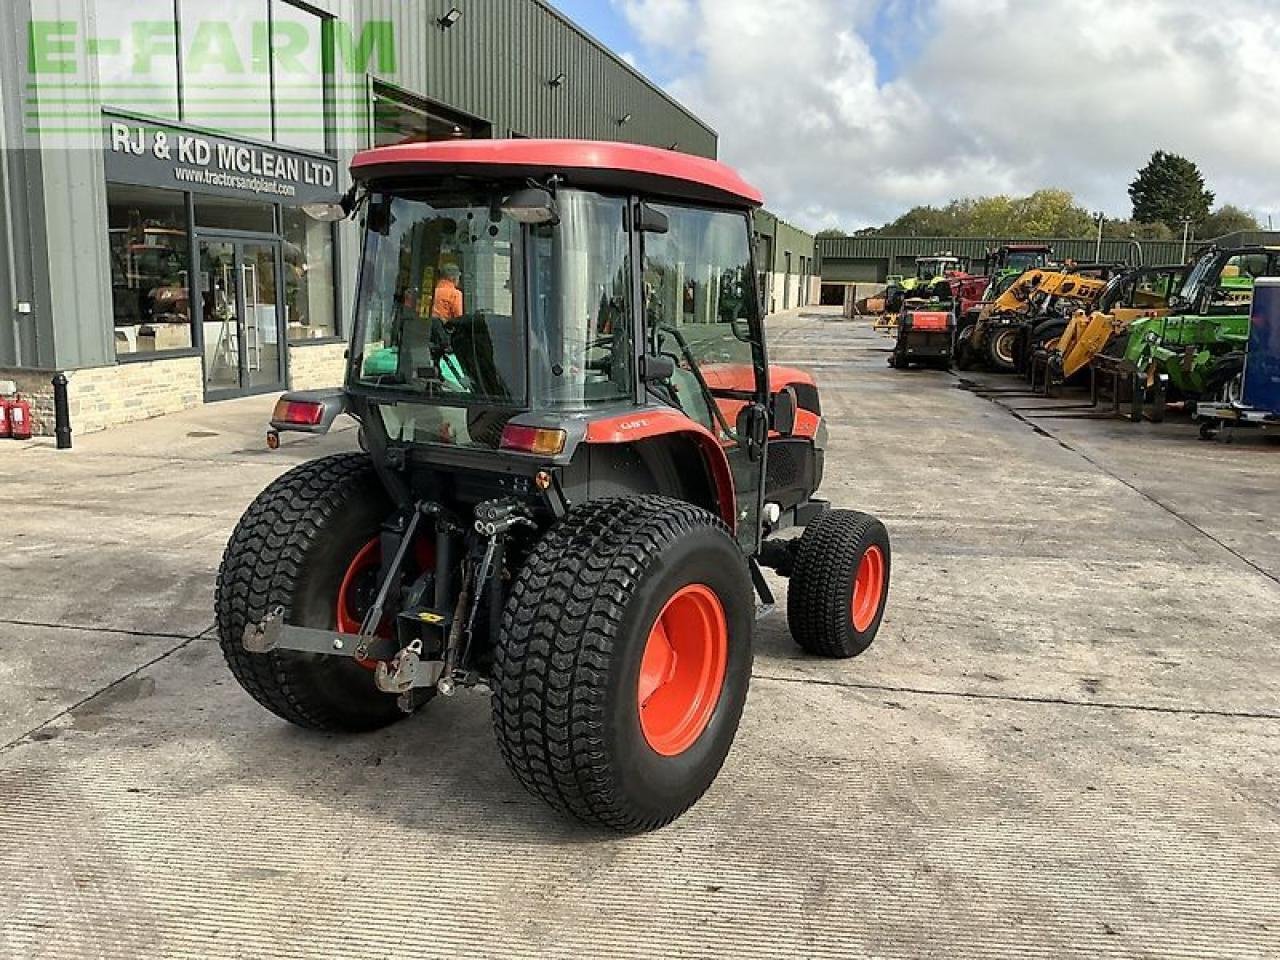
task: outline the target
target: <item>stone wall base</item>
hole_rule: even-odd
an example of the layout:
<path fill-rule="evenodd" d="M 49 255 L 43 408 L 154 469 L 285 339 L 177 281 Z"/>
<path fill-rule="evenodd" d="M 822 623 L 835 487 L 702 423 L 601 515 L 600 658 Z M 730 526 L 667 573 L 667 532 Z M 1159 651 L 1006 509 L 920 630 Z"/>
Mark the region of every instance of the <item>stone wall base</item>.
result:
<path fill-rule="evenodd" d="M 198 406 L 203 403 L 203 370 L 198 356 L 122 364 L 113 366 L 67 371 L 69 409 L 73 435 L 82 435 L 100 431 L 108 427 L 150 418 Z M 0 380 L 14 381 L 20 394 L 32 403 L 33 432 L 39 436 L 53 436 L 55 427 L 53 403 L 52 371 L 0 369 Z"/>
<path fill-rule="evenodd" d="M 295 391 L 341 387 L 345 381 L 347 343 L 333 343 L 289 346 L 289 388 Z"/>

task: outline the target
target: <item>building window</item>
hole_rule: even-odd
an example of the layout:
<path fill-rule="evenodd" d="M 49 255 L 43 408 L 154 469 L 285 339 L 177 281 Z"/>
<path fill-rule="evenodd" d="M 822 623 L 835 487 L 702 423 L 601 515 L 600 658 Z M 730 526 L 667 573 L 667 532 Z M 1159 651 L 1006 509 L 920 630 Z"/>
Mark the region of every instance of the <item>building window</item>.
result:
<path fill-rule="evenodd" d="M 231 134 L 266 140 L 273 138 L 271 58 L 261 38 L 269 22 L 268 0 L 225 0 L 214 5 L 207 0 L 179 0 L 181 20 L 183 95 L 183 121 Z"/>
<path fill-rule="evenodd" d="M 93 0 L 93 33 L 99 54 L 94 58 L 103 105 L 109 106 L 160 118 L 179 119 L 177 28 L 175 14 L 175 0 Z"/>
<path fill-rule="evenodd" d="M 285 298 L 286 321 L 289 341 L 303 341 L 337 336 L 334 267 L 334 224 L 316 222 L 297 208 L 285 207 L 283 211 Z"/>
<path fill-rule="evenodd" d="M 330 152 L 330 95 L 324 72 L 325 44 L 330 41 L 325 18 L 280 0 L 273 0 L 271 29 L 272 35 L 273 77 L 276 141 L 297 148 L 322 153 Z"/>
<path fill-rule="evenodd" d="M 488 125 L 454 114 L 382 84 L 375 84 L 372 98 L 372 145 L 378 147 L 407 143 L 488 137 Z"/>
<path fill-rule="evenodd" d="M 190 303 L 190 234 L 184 193 L 108 184 L 109 243 L 112 283 L 113 327 L 118 358 L 191 348 L 193 343 Z"/>
<path fill-rule="evenodd" d="M 195 194 L 195 223 L 198 228 L 209 230 L 228 230 L 268 234 L 277 234 L 274 204 L 209 195 Z"/>

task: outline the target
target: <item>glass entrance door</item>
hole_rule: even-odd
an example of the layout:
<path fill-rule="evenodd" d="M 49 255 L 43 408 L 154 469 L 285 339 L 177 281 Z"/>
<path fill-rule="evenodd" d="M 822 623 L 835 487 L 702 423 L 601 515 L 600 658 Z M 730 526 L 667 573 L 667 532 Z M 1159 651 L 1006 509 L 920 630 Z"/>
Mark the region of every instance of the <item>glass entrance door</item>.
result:
<path fill-rule="evenodd" d="M 204 239 L 199 241 L 199 287 L 203 326 L 206 393 L 224 397 L 283 388 L 283 342 L 278 288 L 279 244 L 271 241 Z"/>

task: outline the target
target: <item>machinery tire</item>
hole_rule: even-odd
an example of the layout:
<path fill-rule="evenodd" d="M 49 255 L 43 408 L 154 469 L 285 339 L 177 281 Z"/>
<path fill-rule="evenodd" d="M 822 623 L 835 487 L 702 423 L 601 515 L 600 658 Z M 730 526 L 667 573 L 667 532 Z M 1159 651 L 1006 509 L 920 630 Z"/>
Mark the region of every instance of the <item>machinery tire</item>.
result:
<path fill-rule="evenodd" d="M 1067 319 L 1053 318 L 1039 322 L 1032 328 L 1029 341 L 1029 348 L 1033 352 L 1039 349 L 1047 349 L 1050 342 L 1061 338 L 1066 331 L 1068 324 Z"/>
<path fill-rule="evenodd" d="M 954 362 L 956 368 L 961 371 L 967 371 L 973 368 L 974 362 L 974 356 L 972 348 L 972 336 L 975 328 L 971 325 L 966 327 L 956 335 Z"/>
<path fill-rule="evenodd" d="M 513 583 L 495 655 L 491 685 L 494 727 L 503 758 L 521 784 L 554 808 L 588 824 L 630 833 L 662 828 L 690 808 L 713 783 L 734 738 L 746 697 L 752 660 L 753 594 L 745 557 L 725 526 L 708 512 L 682 501 L 647 496 L 593 501 L 572 510 L 539 541 Z"/>
<path fill-rule="evenodd" d="M 1016 370 L 1016 346 L 1019 329 L 1015 326 L 1002 326 L 995 329 L 987 339 L 986 350 L 987 360 L 993 369 L 1000 372 L 1012 372 Z"/>
<path fill-rule="evenodd" d="M 788 596 L 788 624 L 795 642 L 805 651 L 818 656 L 841 659 L 856 657 L 865 651 L 874 640 L 885 610 L 891 571 L 891 548 L 888 532 L 879 519 L 860 512 L 833 510 L 821 516 L 807 527 L 797 543 Z"/>
<path fill-rule="evenodd" d="M 335 455 L 301 465 L 273 482 L 251 505 L 238 524 L 223 555 L 215 592 L 216 628 L 221 649 L 235 679 L 257 701 L 278 716 L 300 727 L 333 732 L 366 732 L 390 725 L 404 716 L 393 697 L 376 690 L 373 672 L 350 659 L 286 651 L 253 654 L 243 648 L 245 625 L 261 622 L 275 607 L 284 607 L 287 623 L 321 629 L 335 629 L 339 591 L 355 557 L 376 535 L 393 508 L 366 454 Z"/>

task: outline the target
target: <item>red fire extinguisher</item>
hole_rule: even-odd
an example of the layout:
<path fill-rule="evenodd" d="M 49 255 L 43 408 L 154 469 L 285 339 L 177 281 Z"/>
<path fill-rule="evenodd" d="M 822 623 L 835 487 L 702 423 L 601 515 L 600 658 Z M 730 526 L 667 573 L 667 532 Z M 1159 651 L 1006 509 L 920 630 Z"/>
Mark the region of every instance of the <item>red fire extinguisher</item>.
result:
<path fill-rule="evenodd" d="M 0 439 L 10 438 L 12 435 L 10 420 L 10 401 L 8 397 L 0 396 Z"/>
<path fill-rule="evenodd" d="M 9 401 L 9 416 L 10 432 L 13 439 L 18 440 L 27 440 L 32 438 L 31 411 L 30 402 L 17 395 L 13 400 Z"/>

